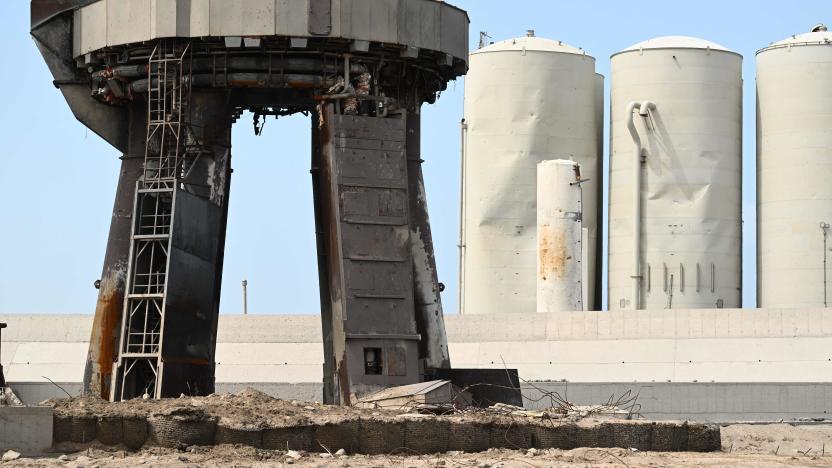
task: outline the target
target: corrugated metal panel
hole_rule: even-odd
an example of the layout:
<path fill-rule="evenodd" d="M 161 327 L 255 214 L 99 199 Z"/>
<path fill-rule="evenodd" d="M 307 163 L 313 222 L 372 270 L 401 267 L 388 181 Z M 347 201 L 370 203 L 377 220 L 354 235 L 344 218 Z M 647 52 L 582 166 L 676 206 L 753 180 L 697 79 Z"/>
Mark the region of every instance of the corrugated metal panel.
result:
<path fill-rule="evenodd" d="M 151 38 L 151 0 L 104 0 L 107 7 L 107 45 L 146 41 Z"/>
<path fill-rule="evenodd" d="M 822 40 L 832 37 L 828 32 L 822 31 L 797 36 L 762 50 L 757 56 L 758 125 L 757 129 L 758 263 L 758 298 L 760 307 L 822 307 L 830 301 L 829 274 L 823 270 L 831 263 L 832 232 L 821 223 L 832 224 L 832 132 L 832 91 L 829 86 L 832 79 L 832 48 Z"/>
<path fill-rule="evenodd" d="M 683 44 L 678 50 L 666 48 L 635 50 L 614 55 L 612 61 L 612 115 L 609 245 L 609 307 L 613 309 L 648 308 L 733 308 L 741 305 L 741 213 L 742 57 L 735 53 L 706 48 L 696 49 Z M 631 113 L 644 150 L 643 163 L 636 161 L 636 143 L 628 128 L 628 104 L 649 101 L 656 105 L 647 116 Z M 636 187 L 636 163 L 641 167 L 641 185 Z M 636 193 L 640 193 L 641 217 L 637 219 Z M 637 244 L 641 252 L 638 266 L 634 259 Z M 638 228 L 638 244 L 633 236 Z"/>
<path fill-rule="evenodd" d="M 271 35 L 275 33 L 276 10 L 275 0 L 211 0 L 210 7 L 210 34 L 217 36 L 258 35 Z M 302 17 L 306 17 L 308 13 L 308 6 L 303 13 Z"/>

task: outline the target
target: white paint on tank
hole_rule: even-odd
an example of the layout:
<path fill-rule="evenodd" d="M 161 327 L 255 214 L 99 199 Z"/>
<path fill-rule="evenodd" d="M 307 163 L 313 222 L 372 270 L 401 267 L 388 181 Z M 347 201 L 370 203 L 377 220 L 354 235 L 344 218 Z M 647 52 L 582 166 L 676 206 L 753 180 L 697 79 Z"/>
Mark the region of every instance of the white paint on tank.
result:
<path fill-rule="evenodd" d="M 537 312 L 543 313 L 573 311 L 580 311 L 584 309 L 583 286 L 583 266 L 582 262 L 584 246 L 582 244 L 581 170 L 579 165 L 573 161 L 564 160 L 542 161 L 537 167 L 537 273 L 536 277 L 537 291 Z"/>
<path fill-rule="evenodd" d="M 611 310 L 626 309 L 736 308 L 741 305 L 741 203 L 742 57 L 724 47 L 700 39 L 675 36 L 644 41 L 612 56 L 609 264 L 609 305 Z"/>
<path fill-rule="evenodd" d="M 758 260 L 758 302 L 760 307 L 828 307 L 829 299 L 827 265 L 831 261 L 828 223 L 832 223 L 832 35 L 820 24 L 809 33 L 793 36 L 763 49 L 757 53 L 757 120 Z"/>
<path fill-rule="evenodd" d="M 472 53 L 465 91 L 465 120 L 463 127 L 462 210 L 460 297 L 461 312 L 467 314 L 532 313 L 536 311 L 536 288 L 537 214 L 536 205 L 537 165 L 542 161 L 560 159 L 575 161 L 584 169 L 583 177 L 590 180 L 583 187 L 584 227 L 588 229 L 589 297 L 593 297 L 596 268 L 596 238 L 600 220 L 597 125 L 595 59 L 580 49 L 555 41 L 534 37 L 524 37 L 496 43 Z"/>

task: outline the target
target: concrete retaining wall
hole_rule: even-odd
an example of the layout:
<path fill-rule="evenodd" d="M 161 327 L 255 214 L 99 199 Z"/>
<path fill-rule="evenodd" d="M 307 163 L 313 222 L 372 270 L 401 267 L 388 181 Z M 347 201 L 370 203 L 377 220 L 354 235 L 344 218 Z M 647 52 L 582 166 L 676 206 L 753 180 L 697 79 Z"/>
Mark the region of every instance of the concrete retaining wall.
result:
<path fill-rule="evenodd" d="M 351 418 L 335 423 L 311 423 L 302 426 L 270 427 L 259 429 L 235 427 L 208 416 L 158 415 L 147 418 L 132 415 L 128 418 L 117 416 L 100 417 L 56 415 L 53 442 L 57 444 L 64 442 L 87 443 L 97 441 L 107 445 L 124 444 L 135 450 L 146 444 L 174 448 L 193 445 L 207 445 L 234 443 L 272 450 L 301 450 L 313 452 L 345 450 L 349 453 L 373 455 L 398 453 L 415 454 L 443 453 L 449 451 L 481 452 L 493 448 L 527 449 L 532 448 L 543 449 L 554 448 L 568 450 L 580 447 L 615 447 L 668 452 L 686 451 L 708 452 L 721 450 L 720 427 L 693 423 L 665 423 L 622 421 L 568 423 L 517 418 L 483 416 L 477 419 L 439 416 Z"/>
<path fill-rule="evenodd" d="M 446 316 L 452 363 L 459 368 L 519 368 L 521 379 L 546 383 L 545 388 L 564 390 L 568 381 L 570 399 L 577 403 L 597 403 L 631 388 L 640 390 L 643 413 L 657 419 L 689 418 L 693 420 L 771 420 L 826 416 L 832 388 L 832 309 L 773 310 L 678 310 Z M 220 316 L 217 355 L 217 390 L 237 390 L 249 385 L 284 398 L 319 400 L 323 358 L 319 316 Z M 0 321 L 8 322 L 0 358 L 7 377 L 27 404 L 63 394 L 43 378 L 47 376 L 72 392 L 80 391 L 92 316 L 0 315 Z"/>
<path fill-rule="evenodd" d="M 53 409 L 49 407 L 0 407 L 0 451 L 13 450 L 26 454 L 37 454 L 51 447 L 53 432 Z"/>

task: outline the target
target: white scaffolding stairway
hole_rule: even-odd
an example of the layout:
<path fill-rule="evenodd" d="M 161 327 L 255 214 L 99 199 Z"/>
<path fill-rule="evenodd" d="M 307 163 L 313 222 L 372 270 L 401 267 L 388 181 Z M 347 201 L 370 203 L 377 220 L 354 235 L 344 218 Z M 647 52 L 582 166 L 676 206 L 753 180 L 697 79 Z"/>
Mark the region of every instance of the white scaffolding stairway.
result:
<path fill-rule="evenodd" d="M 139 397 L 160 398 L 163 372 L 162 352 L 169 263 L 177 186 L 184 173 L 188 154 L 185 148 L 187 107 L 190 96 L 190 77 L 186 75 L 189 45 L 170 40 L 161 40 L 150 55 L 148 71 L 147 134 L 143 176 L 136 186 L 130 253 L 119 344 L 111 388 L 111 400 L 116 401 Z"/>

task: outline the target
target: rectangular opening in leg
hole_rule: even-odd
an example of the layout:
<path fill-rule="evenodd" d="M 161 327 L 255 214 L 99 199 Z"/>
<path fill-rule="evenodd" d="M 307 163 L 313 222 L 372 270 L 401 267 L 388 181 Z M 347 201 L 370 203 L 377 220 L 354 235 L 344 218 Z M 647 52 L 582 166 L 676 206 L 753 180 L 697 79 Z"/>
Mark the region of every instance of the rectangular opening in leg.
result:
<path fill-rule="evenodd" d="M 382 348 L 364 348 L 364 359 L 365 375 L 382 375 Z"/>

